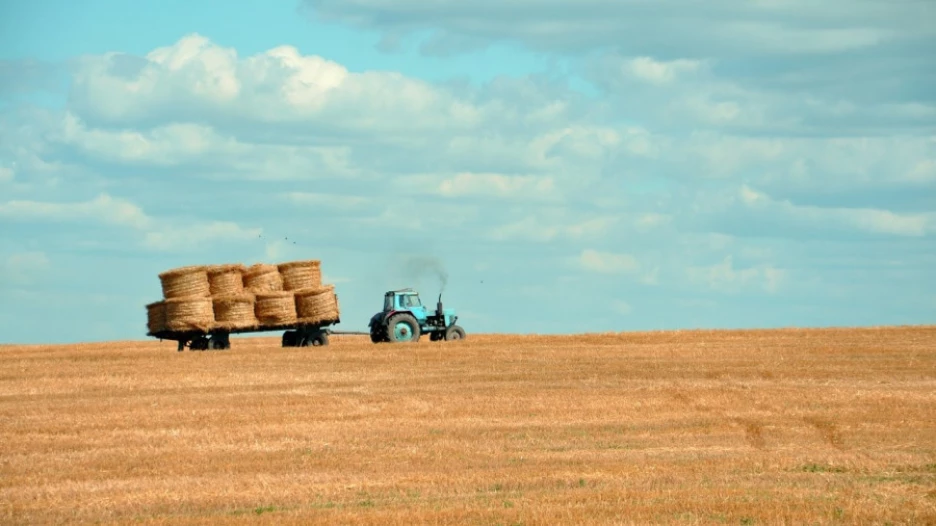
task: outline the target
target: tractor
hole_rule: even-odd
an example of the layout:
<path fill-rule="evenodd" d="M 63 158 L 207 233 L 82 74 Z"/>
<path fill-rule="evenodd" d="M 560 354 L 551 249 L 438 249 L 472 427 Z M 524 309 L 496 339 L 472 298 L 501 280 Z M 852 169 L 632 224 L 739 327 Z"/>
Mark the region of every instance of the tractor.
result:
<path fill-rule="evenodd" d="M 455 324 L 457 318 L 454 309 L 444 309 L 440 293 L 435 312 L 430 311 L 422 303 L 418 293 L 410 288 L 385 292 L 383 310 L 372 316 L 369 325 L 371 339 L 373 343 L 390 342 L 417 342 L 423 334 L 428 334 L 431 341 L 443 341 L 460 340 L 466 338 L 464 329 Z"/>

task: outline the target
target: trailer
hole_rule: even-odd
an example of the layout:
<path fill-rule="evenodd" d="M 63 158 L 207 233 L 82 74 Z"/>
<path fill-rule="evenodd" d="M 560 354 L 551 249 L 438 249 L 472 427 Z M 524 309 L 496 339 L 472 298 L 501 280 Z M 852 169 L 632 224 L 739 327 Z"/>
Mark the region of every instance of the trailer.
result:
<path fill-rule="evenodd" d="M 281 342 L 282 347 L 324 346 L 329 344 L 329 335 L 335 334 L 352 335 L 367 335 L 367 332 L 340 331 L 335 330 L 330 327 L 341 322 L 339 318 L 334 320 L 324 320 L 315 324 L 307 324 L 299 323 L 268 325 L 239 329 L 218 329 L 183 331 L 174 331 L 166 330 L 155 332 L 148 332 L 147 335 L 162 340 L 169 340 L 178 342 L 177 350 L 181 352 L 187 347 L 191 350 L 230 350 L 230 334 L 257 333 L 284 330 Z"/>

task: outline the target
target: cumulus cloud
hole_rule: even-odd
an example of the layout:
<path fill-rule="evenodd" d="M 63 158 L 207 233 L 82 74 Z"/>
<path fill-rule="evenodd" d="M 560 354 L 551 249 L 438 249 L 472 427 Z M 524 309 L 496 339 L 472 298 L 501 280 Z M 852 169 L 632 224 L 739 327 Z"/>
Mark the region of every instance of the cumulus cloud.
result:
<path fill-rule="evenodd" d="M 91 222 L 138 231 L 141 236 L 140 246 L 159 251 L 187 249 L 209 243 L 253 239 L 259 236 L 263 230 L 256 228 L 244 229 L 234 222 L 212 221 L 176 221 L 151 217 L 139 206 L 125 199 L 113 197 L 107 194 L 101 194 L 91 200 L 75 202 L 59 202 L 16 200 L 0 203 L 0 219 L 13 223 L 48 221 L 70 224 L 76 221 Z"/>
<path fill-rule="evenodd" d="M 50 202 L 26 200 L 16 200 L 0 203 L 0 216 L 11 221 L 24 221 L 47 220 L 56 221 L 93 220 L 115 225 L 142 229 L 147 228 L 153 224 L 153 220 L 148 216 L 136 205 L 124 199 L 113 197 L 107 194 L 102 194 L 90 200 L 81 202 Z"/>
<path fill-rule="evenodd" d="M 184 115 L 196 121 L 211 122 L 238 120 L 262 123 L 302 124 L 312 131 L 358 130 L 377 135 L 394 129 L 398 133 L 411 133 L 417 130 L 470 128 L 478 123 L 480 109 L 458 100 L 427 83 L 392 72 L 369 71 L 357 73 L 323 57 L 302 55 L 292 46 L 280 46 L 253 56 L 240 58 L 234 49 L 217 45 L 201 35 L 194 34 L 182 38 L 175 44 L 154 50 L 142 58 L 114 53 L 83 58 L 73 81 L 69 105 L 85 119 L 115 124 L 150 122 L 167 123 Z"/>
<path fill-rule="evenodd" d="M 590 249 L 586 249 L 581 252 L 579 259 L 582 266 L 585 270 L 605 274 L 612 274 L 631 273 L 640 269 L 640 264 L 634 256 L 627 254 L 619 254 L 605 253 Z"/>
<path fill-rule="evenodd" d="M 783 281 L 785 274 L 784 270 L 775 268 L 770 265 L 762 265 L 743 268 L 736 268 L 734 263 L 733 256 L 728 255 L 721 262 L 708 266 L 690 266 L 687 270 L 687 274 L 694 282 L 702 284 L 715 291 L 733 293 L 748 290 L 752 288 L 761 289 L 770 293 L 777 292 Z"/>
<path fill-rule="evenodd" d="M 913 42 L 921 37 L 932 37 L 935 30 L 924 22 L 930 14 L 925 3 L 833 0 L 819 4 L 803 1 L 737 3 L 726 0 L 715 0 L 703 3 L 681 0 L 663 2 L 584 0 L 572 4 L 551 0 L 480 0 L 467 4 L 450 0 L 304 0 L 310 15 L 323 20 L 337 21 L 363 28 L 380 31 L 399 40 L 412 33 L 422 31 L 435 32 L 424 48 L 431 53 L 443 48 L 458 51 L 478 47 L 477 41 L 519 41 L 539 50 L 577 52 L 604 47 L 612 43 L 643 53 L 654 52 L 700 56 L 764 53 L 777 54 L 825 54 Z"/>
<path fill-rule="evenodd" d="M 880 234 L 900 236 L 919 237 L 928 235 L 936 231 L 936 212 L 909 214 L 898 214 L 887 210 L 864 208 L 825 208 L 810 206 L 797 205 L 785 200 L 779 201 L 764 193 L 743 185 L 739 191 L 739 198 L 743 206 L 760 214 L 770 215 L 781 221 L 796 222 L 805 222 L 819 228 L 834 226 L 854 229 L 873 234 Z"/>
<path fill-rule="evenodd" d="M 12 284 L 21 286 L 33 284 L 36 278 L 51 269 L 51 264 L 49 259 L 45 252 L 39 251 L 25 251 L 11 254 L 4 259 L 2 267 L 3 273 L 2 279 Z"/>
<path fill-rule="evenodd" d="M 771 293 L 805 303 L 853 287 L 891 287 L 911 294 L 910 278 L 921 274 L 934 228 L 932 192 L 936 190 L 936 98 L 926 91 L 928 58 L 912 54 L 882 61 L 902 41 L 928 42 L 930 29 L 914 21 L 895 35 L 894 11 L 874 19 L 872 3 L 860 2 L 839 18 L 826 4 L 759 2 L 746 6 L 676 2 L 691 18 L 663 20 L 648 3 L 637 17 L 633 2 L 590 1 L 571 7 L 541 0 L 550 10 L 506 26 L 481 8 L 504 14 L 517 3 L 452 4 L 438 1 L 430 18 L 423 0 L 312 3 L 319 13 L 390 31 L 396 20 L 414 19 L 443 31 L 427 45 L 462 51 L 506 36 L 564 53 L 583 42 L 620 42 L 574 60 L 569 67 L 591 85 L 581 90 L 549 74 L 494 78 L 486 82 L 430 82 L 391 71 L 358 70 L 284 45 L 247 56 L 195 34 L 141 56 L 115 52 L 77 60 L 74 81 L 64 110 L 0 107 L 0 164 L 16 171 L 1 174 L 0 220 L 17 239 L 36 232 L 55 242 L 72 235 L 77 246 L 106 246 L 113 233 L 122 250 L 190 253 L 201 248 L 236 259 L 326 257 L 363 288 L 382 286 L 381 259 L 419 246 L 451 256 L 453 284 L 485 309 L 481 282 L 503 280 L 503 290 L 549 290 L 542 282 L 572 288 L 636 319 L 655 308 L 633 295 L 644 285 L 654 285 L 659 304 L 677 309 L 715 293 Z M 881 248 L 899 271 L 871 285 L 861 266 L 886 265 L 871 247 Z M 651 38 L 620 31 L 627 24 L 641 25 Z M 367 300 L 349 287 L 349 306 Z M 830 271 L 825 261 L 843 262 Z M 675 23 L 682 32 L 665 33 Z"/>

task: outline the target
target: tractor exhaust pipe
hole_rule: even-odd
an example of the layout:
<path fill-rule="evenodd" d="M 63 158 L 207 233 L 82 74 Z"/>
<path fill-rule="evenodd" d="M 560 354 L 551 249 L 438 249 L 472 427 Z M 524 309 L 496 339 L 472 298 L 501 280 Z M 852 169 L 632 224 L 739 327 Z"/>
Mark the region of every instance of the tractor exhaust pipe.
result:
<path fill-rule="evenodd" d="M 443 314 L 443 306 L 442 301 L 441 299 L 442 295 L 440 292 L 437 304 L 437 313 L 440 318 Z"/>

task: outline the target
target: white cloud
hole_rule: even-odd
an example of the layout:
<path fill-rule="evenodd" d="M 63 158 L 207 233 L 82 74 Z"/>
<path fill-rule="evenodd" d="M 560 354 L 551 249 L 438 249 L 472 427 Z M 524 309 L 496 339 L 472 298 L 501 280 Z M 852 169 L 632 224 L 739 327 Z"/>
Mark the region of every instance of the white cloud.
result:
<path fill-rule="evenodd" d="M 11 254 L 2 262 L 3 278 L 13 284 L 18 285 L 29 285 L 35 282 L 36 278 L 46 272 L 51 266 L 50 261 L 46 253 L 39 251 L 29 251 Z"/>
<path fill-rule="evenodd" d="M 632 313 L 634 309 L 630 304 L 624 301 L 620 300 L 616 300 L 611 302 L 611 309 L 619 314 L 623 315 L 627 315 Z"/>
<path fill-rule="evenodd" d="M 203 246 L 207 243 L 213 244 L 221 242 L 255 240 L 262 234 L 262 228 L 244 228 L 233 222 L 219 221 L 175 226 L 169 225 L 160 227 L 145 234 L 143 242 L 144 247 L 156 250 L 183 250 Z"/>
<path fill-rule="evenodd" d="M 191 34 L 171 45 L 155 50 L 142 59 L 114 53 L 84 58 L 74 79 L 71 104 L 80 113 L 94 118 L 124 123 L 163 119 L 169 120 L 189 114 L 211 117 L 240 118 L 259 122 L 308 123 L 329 129 L 354 129 L 377 133 L 390 128 L 409 135 L 417 130 L 466 128 L 477 124 L 480 110 L 426 83 L 391 72 L 370 71 L 359 73 L 350 72 L 343 66 L 319 56 L 303 56 L 292 46 L 280 46 L 246 58 L 239 57 L 233 49 L 220 46 L 197 34 Z"/>
<path fill-rule="evenodd" d="M 0 217 L 15 221 L 52 221 L 68 223 L 77 220 L 91 221 L 141 232 L 141 247 L 154 250 L 180 250 L 217 242 L 240 241 L 257 238 L 263 230 L 257 228 L 243 228 L 234 222 L 216 221 L 174 221 L 170 218 L 155 218 L 148 215 L 138 206 L 130 201 L 103 194 L 89 201 L 68 203 L 31 201 L 10 201 L 0 204 Z"/>
<path fill-rule="evenodd" d="M 399 39 L 412 33 L 433 30 L 438 31 L 421 49 L 433 54 L 462 49 L 467 42 L 477 43 L 468 49 L 499 41 L 522 42 L 535 49 L 569 53 L 615 45 L 639 51 L 665 49 L 683 56 L 742 55 L 761 53 L 788 55 L 832 53 L 873 48 L 892 42 L 906 42 L 933 35 L 933 29 L 924 23 L 929 14 L 925 3 L 830 0 L 821 4 L 799 1 L 760 1 L 741 4 L 727 0 L 713 0 L 703 3 L 682 0 L 660 3 L 583 0 L 570 4 L 549 0 L 478 0 L 468 5 L 453 1 L 419 0 L 304 0 L 315 15 L 383 33 L 388 38 Z M 513 15 L 520 10 L 525 14 L 520 19 Z"/>
<path fill-rule="evenodd" d="M 686 273 L 692 281 L 706 286 L 711 289 L 722 292 L 736 292 L 753 287 L 761 289 L 769 293 L 777 292 L 787 272 L 769 265 L 762 265 L 739 269 L 734 266 L 733 257 L 728 255 L 721 262 L 710 266 L 689 266 Z"/>
<path fill-rule="evenodd" d="M 697 72 L 703 65 L 702 61 L 681 59 L 670 61 L 658 61 L 651 57 L 642 56 L 634 58 L 625 63 L 625 71 L 639 79 L 658 85 L 669 84 L 679 79 L 683 74 Z"/>
<path fill-rule="evenodd" d="M 739 191 L 739 197 L 745 207 L 761 214 L 768 214 L 783 220 L 794 222 L 804 222 L 818 226 L 838 226 L 869 233 L 891 235 L 905 237 L 921 237 L 936 232 L 936 212 L 905 214 L 900 214 L 881 209 L 865 208 L 822 207 L 798 205 L 786 200 L 775 200 L 765 193 L 743 185 Z"/>
<path fill-rule="evenodd" d="M 574 220 L 567 215 L 555 210 L 555 213 L 547 215 L 530 215 L 516 221 L 495 227 L 489 231 L 489 237 L 495 241 L 525 240 L 543 243 L 562 239 L 579 240 L 600 237 L 620 220 L 615 216 L 599 216 L 586 219 L 579 218 Z M 563 221 L 564 217 L 574 222 Z"/>
<path fill-rule="evenodd" d="M 627 254 L 620 254 L 601 252 L 591 249 L 586 249 L 581 252 L 579 259 L 580 265 L 587 271 L 604 274 L 627 274 L 637 272 L 641 267 L 639 262 L 634 256 Z"/>
<path fill-rule="evenodd" d="M 517 200 L 559 200 L 561 197 L 553 177 L 536 175 L 510 175 L 494 173 L 480 173 L 462 172 L 451 176 L 437 175 L 414 175 L 401 177 L 395 181 L 395 185 L 401 190 L 433 194 L 449 198 L 472 197 L 482 197 Z"/>
<path fill-rule="evenodd" d="M 455 197 L 469 195 L 486 195 L 498 197 L 554 196 L 556 190 L 553 179 L 549 177 L 525 176 L 510 176 L 499 174 L 491 174 L 461 173 L 440 182 L 436 192 L 447 197 Z"/>
<path fill-rule="evenodd" d="M 13 181 L 15 173 L 12 167 L 0 166 L 0 183 L 9 182 Z"/>
<path fill-rule="evenodd" d="M 336 209 L 349 209 L 358 208 L 368 205 L 372 202 L 372 198 L 359 195 L 330 194 L 311 192 L 288 192 L 282 196 L 289 201 L 298 205 Z"/>
<path fill-rule="evenodd" d="M 152 219 L 145 214 L 138 206 L 124 199 L 111 197 L 107 194 L 102 194 L 89 201 L 73 203 L 60 203 L 23 200 L 17 200 L 0 203 L 0 216 L 12 220 L 48 220 L 59 221 L 82 220 L 93 220 L 115 225 L 126 226 L 133 228 L 148 228 L 152 223 Z"/>

